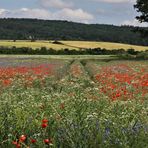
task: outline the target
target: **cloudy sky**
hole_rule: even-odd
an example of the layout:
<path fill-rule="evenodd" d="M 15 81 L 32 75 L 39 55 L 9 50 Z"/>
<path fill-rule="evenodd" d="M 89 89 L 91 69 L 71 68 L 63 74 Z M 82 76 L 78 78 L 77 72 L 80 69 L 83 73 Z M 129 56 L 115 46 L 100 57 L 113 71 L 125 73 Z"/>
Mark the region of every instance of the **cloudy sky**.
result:
<path fill-rule="evenodd" d="M 140 25 L 145 26 L 148 24 L 141 24 L 139 23 L 134 19 L 137 14 L 138 13 L 134 10 L 133 5 L 135 4 L 136 0 L 0 0 L 0 18 L 35 18 L 53 20 L 66 20 L 85 23 L 113 24 L 116 25 L 126 24 L 139 26 Z"/>

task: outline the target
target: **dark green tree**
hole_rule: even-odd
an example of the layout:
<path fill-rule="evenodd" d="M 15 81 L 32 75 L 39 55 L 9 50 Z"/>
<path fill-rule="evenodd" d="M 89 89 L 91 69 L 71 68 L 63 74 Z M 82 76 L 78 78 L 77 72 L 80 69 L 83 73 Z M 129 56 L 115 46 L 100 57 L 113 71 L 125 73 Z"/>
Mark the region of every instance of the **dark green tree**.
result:
<path fill-rule="evenodd" d="M 137 12 L 140 12 L 141 14 L 141 15 L 136 17 L 141 23 L 144 22 L 148 22 L 148 0 L 137 0 L 136 6 L 135 4 L 134 7 L 136 8 Z"/>
<path fill-rule="evenodd" d="M 148 0 L 137 0 L 136 4 L 134 6 L 137 11 L 138 12 L 142 13 L 138 16 L 136 16 L 136 19 L 140 21 L 139 22 L 143 23 L 144 22 L 148 23 Z M 139 30 L 142 34 L 143 35 L 147 37 L 148 37 L 148 26 L 147 28 L 141 29 L 138 28 L 138 32 Z"/>

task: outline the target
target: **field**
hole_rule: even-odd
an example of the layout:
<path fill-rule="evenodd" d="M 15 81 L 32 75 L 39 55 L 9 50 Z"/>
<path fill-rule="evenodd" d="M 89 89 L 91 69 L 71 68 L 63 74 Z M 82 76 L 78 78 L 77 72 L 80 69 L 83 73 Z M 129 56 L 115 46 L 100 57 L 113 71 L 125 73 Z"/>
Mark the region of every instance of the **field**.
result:
<path fill-rule="evenodd" d="M 148 112 L 148 63 L 145 61 L 120 61 L 110 59 L 110 56 L 94 56 L 80 56 L 0 56 L 0 141 L 0 148 L 44 148 L 48 147 L 59 148 L 148 148 L 148 122 L 147 118 Z M 106 63 L 103 59 L 107 59 L 109 60 Z"/>
<path fill-rule="evenodd" d="M 34 49 L 43 47 L 52 48 L 58 50 L 67 48 L 70 49 L 78 49 L 78 50 L 82 48 L 104 48 L 109 50 L 116 49 L 121 49 L 121 48 L 126 50 L 129 49 L 133 48 L 134 49 L 138 51 L 141 51 L 148 50 L 148 47 L 146 46 L 140 46 L 125 44 L 116 43 L 104 42 L 98 42 L 82 41 L 60 41 L 64 44 L 63 45 L 55 44 L 52 43 L 52 41 L 38 41 L 34 42 L 26 41 L 18 41 L 14 42 L 9 40 L 1 40 L 0 42 L 0 46 L 10 47 L 14 46 L 19 47 L 30 47 Z"/>

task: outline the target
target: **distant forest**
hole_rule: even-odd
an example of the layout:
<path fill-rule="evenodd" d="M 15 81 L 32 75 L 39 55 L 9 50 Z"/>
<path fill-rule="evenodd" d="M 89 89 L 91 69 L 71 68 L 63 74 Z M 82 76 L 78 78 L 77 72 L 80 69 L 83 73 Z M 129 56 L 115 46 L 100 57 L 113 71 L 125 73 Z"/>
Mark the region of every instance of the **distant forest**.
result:
<path fill-rule="evenodd" d="M 38 40 L 71 40 L 92 41 L 102 41 L 111 42 L 124 43 L 138 45 L 148 45 L 148 38 L 142 38 L 139 33 L 135 32 L 136 28 L 137 27 L 129 26 L 116 26 L 112 25 L 96 24 L 87 24 L 77 23 L 65 21 L 47 20 L 29 19 L 16 19 L 8 18 L 10 19 L 2 18 L 4 19 L 0 19 L 0 39 L 23 40 L 27 40 L 31 39 Z"/>

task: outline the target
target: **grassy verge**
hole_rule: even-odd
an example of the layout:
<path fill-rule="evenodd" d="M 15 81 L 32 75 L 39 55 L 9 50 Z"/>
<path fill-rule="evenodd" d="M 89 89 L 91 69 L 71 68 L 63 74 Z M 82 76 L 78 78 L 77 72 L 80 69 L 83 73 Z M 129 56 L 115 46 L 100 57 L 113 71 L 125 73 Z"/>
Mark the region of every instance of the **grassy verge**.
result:
<path fill-rule="evenodd" d="M 112 59 L 116 58 L 116 56 L 110 55 L 0 55 L 0 58 L 38 58 L 53 59 L 110 59 L 114 58 Z"/>

